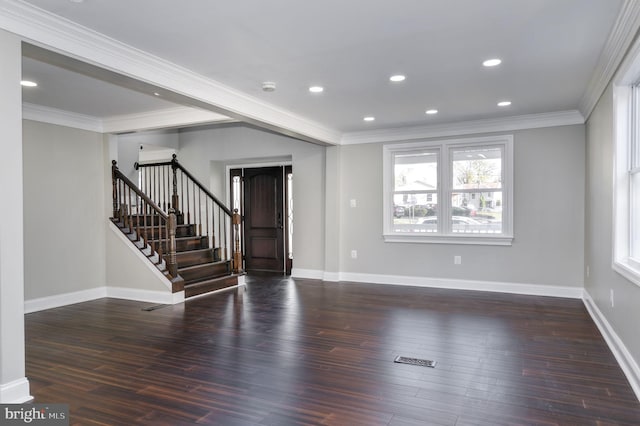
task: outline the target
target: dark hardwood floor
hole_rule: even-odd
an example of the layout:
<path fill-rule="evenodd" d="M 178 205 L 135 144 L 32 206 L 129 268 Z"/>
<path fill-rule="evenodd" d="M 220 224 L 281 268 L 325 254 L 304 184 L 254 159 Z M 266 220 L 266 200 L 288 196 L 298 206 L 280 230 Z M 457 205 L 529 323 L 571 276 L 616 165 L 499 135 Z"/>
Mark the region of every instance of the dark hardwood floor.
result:
<path fill-rule="evenodd" d="M 27 351 L 27 373 L 36 403 L 70 403 L 71 425 L 172 425 L 195 424 L 235 425 L 276 425 L 311 424 L 334 425 L 636 425 L 640 424 L 640 404 L 580 300 L 474 292 L 258 277 L 249 277 L 246 290 L 234 290 L 148 311 L 152 304 L 113 299 L 103 299 L 26 315 Z M 436 369 L 393 363 L 397 355 L 437 360 Z"/>

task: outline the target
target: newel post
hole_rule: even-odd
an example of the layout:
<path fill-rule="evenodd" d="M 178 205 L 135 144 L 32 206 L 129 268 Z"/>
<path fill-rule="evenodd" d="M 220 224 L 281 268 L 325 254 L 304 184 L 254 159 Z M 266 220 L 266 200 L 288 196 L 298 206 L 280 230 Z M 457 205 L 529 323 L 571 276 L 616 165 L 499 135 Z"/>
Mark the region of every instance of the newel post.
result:
<path fill-rule="evenodd" d="M 170 208 L 169 212 L 167 224 L 167 228 L 169 239 L 169 253 L 167 265 L 167 268 L 172 277 L 178 277 L 178 271 L 176 253 L 176 239 L 177 219 L 174 208 Z"/>
<path fill-rule="evenodd" d="M 113 208 L 113 218 L 119 218 L 119 206 L 118 199 L 117 182 L 116 173 L 118 169 L 116 160 L 112 160 L 112 186 Z"/>
<path fill-rule="evenodd" d="M 234 231 L 234 241 L 233 264 L 233 269 L 234 273 L 239 273 L 242 269 L 242 257 L 240 231 L 241 220 L 241 216 L 238 212 L 238 209 L 234 209 L 232 220 L 233 227 Z"/>
<path fill-rule="evenodd" d="M 173 154 L 171 163 L 172 173 L 172 192 L 171 207 L 176 211 L 174 212 L 179 213 L 179 208 L 178 210 L 179 202 L 178 190 L 177 179 L 177 169 L 178 167 L 177 162 L 177 158 L 176 154 Z"/>

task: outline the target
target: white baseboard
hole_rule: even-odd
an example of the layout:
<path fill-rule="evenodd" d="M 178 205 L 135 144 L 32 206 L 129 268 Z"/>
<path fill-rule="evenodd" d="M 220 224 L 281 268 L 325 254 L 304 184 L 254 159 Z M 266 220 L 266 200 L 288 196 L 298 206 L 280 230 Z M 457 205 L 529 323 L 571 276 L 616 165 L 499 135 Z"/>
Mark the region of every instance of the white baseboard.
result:
<path fill-rule="evenodd" d="M 566 286 L 545 285 L 521 283 L 515 283 L 451 279 L 424 277 L 392 275 L 353 273 L 342 272 L 338 273 L 294 268 L 291 273 L 293 278 L 318 279 L 335 282 L 340 281 L 392 285 L 415 286 L 419 287 L 482 291 L 529 295 L 557 297 L 581 299 L 583 294 L 583 286 L 572 287 Z"/>
<path fill-rule="evenodd" d="M 175 304 L 184 302 L 184 291 L 174 293 L 150 290 L 134 289 L 130 288 L 110 286 L 106 288 L 107 297 L 153 303 L 164 304 Z"/>
<path fill-rule="evenodd" d="M 324 271 L 306 269 L 292 268 L 291 275 L 292 277 L 297 278 L 311 279 L 322 280 L 325 274 Z"/>
<path fill-rule="evenodd" d="M 529 295 L 559 297 L 581 299 L 583 292 L 583 286 L 578 286 L 574 287 L 536 284 L 483 281 L 437 278 L 407 276 L 385 275 L 353 273 L 340 273 L 340 281 L 345 281 L 392 285 L 400 285 L 461 290 L 469 290 Z"/>
<path fill-rule="evenodd" d="M 585 288 L 583 298 L 584 304 L 593 320 L 597 326 L 628 380 L 639 401 L 640 401 L 640 367 L 627 348 L 624 343 L 617 334 L 604 315 L 599 309 L 591 296 Z"/>
<path fill-rule="evenodd" d="M 323 275 L 323 279 L 324 281 L 335 282 L 339 282 L 340 280 L 340 275 L 342 275 L 338 272 L 324 272 Z"/>
<path fill-rule="evenodd" d="M 29 383 L 26 377 L 4 384 L 0 384 L 0 403 L 5 404 L 21 404 L 33 400 L 33 398 L 30 394 Z"/>
<path fill-rule="evenodd" d="M 109 286 L 105 286 L 79 291 L 44 297 L 25 301 L 25 313 L 30 313 L 98 299 L 108 297 L 137 301 L 162 304 L 175 304 L 184 302 L 184 291 L 175 293 L 119 287 Z"/>
<path fill-rule="evenodd" d="M 43 297 L 34 299 L 26 300 L 24 304 L 25 313 L 30 313 L 50 309 L 97 299 L 107 297 L 107 291 L 106 287 L 97 287 L 91 289 Z"/>

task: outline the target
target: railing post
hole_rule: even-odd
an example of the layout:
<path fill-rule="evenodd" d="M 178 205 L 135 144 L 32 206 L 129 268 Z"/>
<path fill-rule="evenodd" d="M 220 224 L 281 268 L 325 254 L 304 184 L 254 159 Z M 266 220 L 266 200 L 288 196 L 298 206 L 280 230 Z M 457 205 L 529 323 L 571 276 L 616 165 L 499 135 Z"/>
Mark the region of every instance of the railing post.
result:
<path fill-rule="evenodd" d="M 178 210 L 179 202 L 178 190 L 177 179 L 177 158 L 176 154 L 173 154 L 171 163 L 172 173 L 172 190 L 171 207 L 179 214 L 179 208 Z"/>
<path fill-rule="evenodd" d="M 117 185 L 116 172 L 118 169 L 116 160 L 112 160 L 112 186 L 113 208 L 113 218 L 119 218 L 119 209 Z"/>
<path fill-rule="evenodd" d="M 242 268 L 242 251 L 241 253 L 240 234 L 241 216 L 238 212 L 238 209 L 234 209 L 232 220 L 233 227 L 234 231 L 234 241 L 233 264 L 233 272 L 237 274 L 241 272 Z"/>
<path fill-rule="evenodd" d="M 167 264 L 167 268 L 172 277 L 174 278 L 178 276 L 178 268 L 176 254 L 176 239 L 177 219 L 174 208 L 170 208 L 169 212 L 167 224 L 167 228 L 169 240 L 169 258 Z"/>

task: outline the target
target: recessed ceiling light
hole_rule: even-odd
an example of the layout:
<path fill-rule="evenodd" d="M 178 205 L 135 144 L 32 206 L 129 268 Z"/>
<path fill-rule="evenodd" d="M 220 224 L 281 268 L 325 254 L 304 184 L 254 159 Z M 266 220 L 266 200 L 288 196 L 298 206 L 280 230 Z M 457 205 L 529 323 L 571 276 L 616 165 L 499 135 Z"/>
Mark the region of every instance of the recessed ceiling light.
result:
<path fill-rule="evenodd" d="M 70 0 L 70 2 L 75 3 L 82 3 L 85 1 L 83 0 Z"/>
<path fill-rule="evenodd" d="M 22 80 L 20 83 L 22 86 L 27 87 L 35 87 L 39 85 L 35 82 L 26 80 Z"/>
<path fill-rule="evenodd" d="M 153 95 L 159 97 L 160 95 L 160 93 L 156 92 L 154 92 Z"/>
<path fill-rule="evenodd" d="M 375 120 L 375 117 L 371 116 L 364 117 L 364 121 L 370 122 Z"/>
<path fill-rule="evenodd" d="M 390 77 L 390 81 L 395 82 L 401 82 L 405 80 L 407 78 L 403 75 L 394 75 Z"/>
<path fill-rule="evenodd" d="M 513 103 L 510 101 L 501 101 L 500 103 L 499 101 L 497 105 L 500 107 L 504 107 L 509 106 Z"/>
<path fill-rule="evenodd" d="M 323 92 L 324 88 L 320 86 L 311 86 L 310 88 L 309 86 L 309 91 L 313 93 L 319 93 Z"/>
<path fill-rule="evenodd" d="M 430 115 L 437 114 L 438 112 L 438 110 L 436 109 L 428 109 L 430 110 L 426 110 L 426 114 Z"/>
<path fill-rule="evenodd" d="M 483 66 L 488 67 L 493 67 L 501 64 L 501 59 L 495 58 L 494 59 L 490 59 L 486 60 L 483 62 Z"/>

